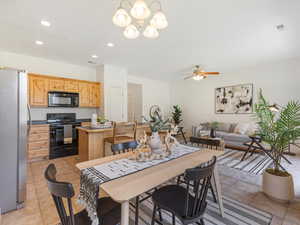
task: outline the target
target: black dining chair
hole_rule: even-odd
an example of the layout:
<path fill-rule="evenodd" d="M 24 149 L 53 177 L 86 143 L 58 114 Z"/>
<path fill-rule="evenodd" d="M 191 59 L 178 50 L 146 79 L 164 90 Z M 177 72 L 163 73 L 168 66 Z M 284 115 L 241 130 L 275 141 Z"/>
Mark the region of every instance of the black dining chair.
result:
<path fill-rule="evenodd" d="M 155 222 L 161 224 L 161 221 L 156 218 L 157 209 L 159 208 L 167 211 L 172 214 L 172 225 L 175 225 L 175 221 L 176 217 L 180 220 L 183 225 L 191 224 L 196 223 L 200 225 L 204 225 L 203 216 L 205 212 L 207 204 L 206 200 L 210 182 L 213 172 L 216 161 L 216 157 L 212 157 L 214 158 L 208 162 L 203 166 L 189 169 L 185 170 L 184 179 L 187 185 L 185 187 L 177 185 L 168 185 L 161 188 L 156 191 L 152 194 L 152 198 L 154 206 L 151 225 L 155 225 Z"/>
<path fill-rule="evenodd" d="M 136 141 L 131 141 L 131 142 L 116 144 L 111 145 L 111 149 L 114 155 L 123 153 L 127 151 L 131 151 L 137 148 L 138 144 Z M 145 193 L 145 196 L 137 196 L 135 200 L 135 203 L 130 203 L 132 207 L 136 208 L 135 209 L 135 225 L 138 225 L 139 219 L 139 204 L 143 202 L 152 196 L 152 192 L 155 190 L 157 190 L 157 188 L 155 188 Z M 159 209 L 159 215 L 161 219 L 161 212 Z"/>
<path fill-rule="evenodd" d="M 86 210 L 83 210 L 75 214 L 74 213 L 71 199 L 75 195 L 72 183 L 56 181 L 56 177 L 57 171 L 54 164 L 50 164 L 46 169 L 44 174 L 46 181 L 47 179 L 48 188 L 52 196 L 62 225 L 90 225 L 93 223 L 90 219 Z M 121 212 L 121 205 L 108 197 L 98 199 L 97 204 L 98 208 L 97 213 L 99 220 L 99 225 L 114 225 L 119 224 L 120 220 Z M 67 200 L 68 211 L 65 206 L 63 199 Z"/>

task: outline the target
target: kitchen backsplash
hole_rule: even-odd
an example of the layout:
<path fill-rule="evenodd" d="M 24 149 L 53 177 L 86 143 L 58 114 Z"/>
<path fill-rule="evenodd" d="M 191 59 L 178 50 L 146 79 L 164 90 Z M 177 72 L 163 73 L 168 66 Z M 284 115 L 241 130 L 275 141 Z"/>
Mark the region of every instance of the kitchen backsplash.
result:
<path fill-rule="evenodd" d="M 47 113 L 76 113 L 77 120 L 78 119 L 82 119 L 91 118 L 93 113 L 99 113 L 99 110 L 95 109 L 87 108 L 53 108 L 49 107 L 51 108 L 31 108 L 31 114 L 32 120 L 46 120 L 46 117 Z"/>

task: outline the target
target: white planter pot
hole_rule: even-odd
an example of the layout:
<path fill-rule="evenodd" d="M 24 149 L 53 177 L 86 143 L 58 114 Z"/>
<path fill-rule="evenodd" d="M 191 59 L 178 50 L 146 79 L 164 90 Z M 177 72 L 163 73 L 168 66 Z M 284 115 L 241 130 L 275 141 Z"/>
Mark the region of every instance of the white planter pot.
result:
<path fill-rule="evenodd" d="M 293 179 L 292 175 L 284 177 L 282 176 L 277 176 L 267 172 L 268 171 L 264 171 L 263 175 L 263 179 L 262 190 L 265 194 L 272 198 L 276 200 L 283 201 L 289 201 L 293 200 L 295 196 Z"/>

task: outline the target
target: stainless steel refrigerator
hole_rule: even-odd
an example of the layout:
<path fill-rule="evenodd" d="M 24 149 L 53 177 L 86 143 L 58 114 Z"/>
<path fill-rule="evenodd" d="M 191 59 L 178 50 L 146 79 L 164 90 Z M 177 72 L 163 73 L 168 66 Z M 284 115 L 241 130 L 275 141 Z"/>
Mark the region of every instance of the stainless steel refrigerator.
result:
<path fill-rule="evenodd" d="M 5 212 L 16 209 L 22 206 L 25 200 L 26 194 L 26 181 L 27 159 L 27 137 L 28 129 L 27 122 L 28 116 L 27 93 L 27 75 L 25 71 L 6 68 L 0 68 L 0 206 L 2 213 Z"/>

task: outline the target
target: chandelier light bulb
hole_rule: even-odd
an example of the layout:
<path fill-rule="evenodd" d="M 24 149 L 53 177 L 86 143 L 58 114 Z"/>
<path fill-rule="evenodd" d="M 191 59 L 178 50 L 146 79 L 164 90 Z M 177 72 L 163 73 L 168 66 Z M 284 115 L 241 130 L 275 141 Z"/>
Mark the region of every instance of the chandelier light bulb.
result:
<path fill-rule="evenodd" d="M 124 31 L 124 33 L 123 33 L 126 38 L 131 39 L 136 39 L 140 34 L 140 33 L 136 27 L 137 26 L 135 26 L 131 24 L 132 25 L 127 26 Z"/>
<path fill-rule="evenodd" d="M 119 8 L 116 12 L 114 16 L 113 17 L 113 22 L 116 26 L 123 27 L 127 27 L 131 22 L 132 21 L 130 16 L 129 15 L 126 11 L 127 10 L 125 10 L 121 8 Z"/>
<path fill-rule="evenodd" d="M 148 26 L 147 26 L 143 33 L 144 36 L 148 38 L 153 39 L 157 38 L 159 35 L 159 34 L 158 30 L 154 27 L 150 25 Z"/>
<path fill-rule="evenodd" d="M 158 29 L 164 29 L 168 26 L 168 22 L 165 15 L 160 11 L 156 13 L 155 14 L 151 20 L 150 23 L 152 26 Z"/>
<path fill-rule="evenodd" d="M 144 0 L 136 0 L 136 1 L 133 6 L 130 12 L 133 17 L 139 20 L 144 20 L 148 18 L 150 16 L 151 12 L 148 7 Z"/>
<path fill-rule="evenodd" d="M 204 79 L 204 77 L 199 75 L 195 76 L 192 78 L 197 81 L 199 81 L 203 79 Z"/>

